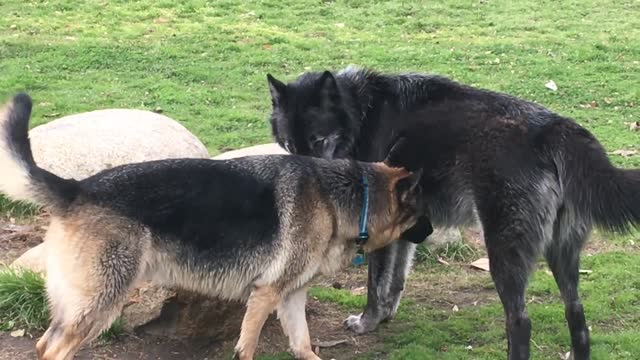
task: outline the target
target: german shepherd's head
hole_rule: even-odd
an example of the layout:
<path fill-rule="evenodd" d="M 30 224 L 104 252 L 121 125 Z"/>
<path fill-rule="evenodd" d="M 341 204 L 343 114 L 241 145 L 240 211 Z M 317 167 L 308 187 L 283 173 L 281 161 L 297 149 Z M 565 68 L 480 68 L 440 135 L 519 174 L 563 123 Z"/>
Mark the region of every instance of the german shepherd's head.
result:
<path fill-rule="evenodd" d="M 402 239 L 418 244 L 425 240 L 433 231 L 425 206 L 420 181 L 422 174 L 422 170 L 411 172 L 403 168 L 391 167 L 386 163 L 376 163 L 379 172 L 384 173 L 387 181 L 386 201 L 380 199 L 380 194 L 376 196 L 380 206 L 372 212 L 371 226 L 370 230 L 371 236 L 370 243 L 364 247 L 365 251 L 374 250 L 386 246 L 391 240 Z M 379 208 L 384 206 L 384 210 Z"/>
<path fill-rule="evenodd" d="M 330 71 L 322 73 L 306 73 L 300 76 L 296 81 L 286 84 L 276 79 L 271 74 L 267 75 L 273 107 L 270 119 L 273 137 L 284 149 L 293 154 L 321 157 L 326 159 L 347 158 L 351 155 L 359 129 L 359 120 L 362 114 L 360 107 L 353 100 L 354 94 L 346 89 L 341 89 L 338 81 Z"/>

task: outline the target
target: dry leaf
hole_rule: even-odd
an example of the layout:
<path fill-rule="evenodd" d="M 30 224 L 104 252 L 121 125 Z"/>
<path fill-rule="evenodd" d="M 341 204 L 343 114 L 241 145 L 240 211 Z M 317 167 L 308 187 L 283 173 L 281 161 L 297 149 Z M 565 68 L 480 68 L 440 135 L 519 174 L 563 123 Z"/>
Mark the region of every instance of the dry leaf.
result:
<path fill-rule="evenodd" d="M 456 305 L 454 305 L 452 309 L 453 312 L 458 312 L 459 310 L 458 306 Z"/>
<path fill-rule="evenodd" d="M 567 354 L 566 352 L 563 358 L 563 360 L 568 360 L 572 359 L 572 355 L 571 352 L 567 352 Z"/>
<path fill-rule="evenodd" d="M 270 50 L 272 46 L 269 44 L 264 44 L 263 47 L 263 49 L 268 50 Z"/>
<path fill-rule="evenodd" d="M 351 290 L 351 293 L 354 295 L 362 295 L 366 294 L 366 287 L 359 287 Z"/>
<path fill-rule="evenodd" d="M 625 122 L 625 124 L 629 126 L 629 130 L 633 131 L 637 131 L 640 127 L 640 122 L 636 121 L 634 122 L 630 122 L 632 123 Z"/>
<path fill-rule="evenodd" d="M 13 337 L 23 337 L 25 334 L 25 330 L 23 329 L 19 329 L 21 330 L 16 330 L 11 332 L 10 335 Z"/>
<path fill-rule="evenodd" d="M 553 80 L 551 80 L 545 84 L 545 87 L 553 91 L 557 91 L 558 89 L 557 85 L 556 84 Z"/>
<path fill-rule="evenodd" d="M 440 257 L 438 257 L 437 260 L 440 264 L 446 265 L 450 265 L 449 263 Z"/>
<path fill-rule="evenodd" d="M 591 274 L 593 271 L 592 270 L 580 269 L 579 272 L 579 274 Z"/>
<path fill-rule="evenodd" d="M 598 107 L 598 104 L 594 99 L 589 105 L 591 106 L 589 107 L 596 108 Z"/>
<path fill-rule="evenodd" d="M 334 347 L 341 344 L 347 343 L 347 340 L 341 340 L 322 341 L 318 341 L 312 342 L 312 346 L 323 348 L 327 348 Z"/>
<path fill-rule="evenodd" d="M 607 97 L 606 98 L 605 96 L 604 101 L 606 104 L 610 104 L 612 103 L 612 99 Z"/>
<path fill-rule="evenodd" d="M 627 157 L 638 154 L 636 150 L 627 150 L 621 149 L 619 150 L 613 151 L 612 154 L 617 155 L 624 156 L 622 157 Z"/>
<path fill-rule="evenodd" d="M 469 265 L 471 266 L 478 269 L 486 271 L 490 271 L 489 260 L 488 258 L 480 258 Z"/>
<path fill-rule="evenodd" d="M 335 26 L 340 28 L 344 28 L 345 26 L 345 24 L 343 23 L 336 23 Z"/>
<path fill-rule="evenodd" d="M 159 17 L 159 18 L 154 19 L 153 22 L 157 24 L 165 24 L 170 22 L 170 20 L 166 18 Z"/>

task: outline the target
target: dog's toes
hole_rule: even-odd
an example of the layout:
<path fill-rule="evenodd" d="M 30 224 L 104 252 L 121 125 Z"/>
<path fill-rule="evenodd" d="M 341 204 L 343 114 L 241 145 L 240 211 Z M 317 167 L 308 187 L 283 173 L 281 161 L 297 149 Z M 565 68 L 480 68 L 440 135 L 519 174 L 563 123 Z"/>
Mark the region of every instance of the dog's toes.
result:
<path fill-rule="evenodd" d="M 345 319 L 343 323 L 346 329 L 350 330 L 357 334 L 364 334 L 373 331 L 377 327 L 377 323 L 369 321 L 362 313 L 358 315 L 352 315 Z"/>

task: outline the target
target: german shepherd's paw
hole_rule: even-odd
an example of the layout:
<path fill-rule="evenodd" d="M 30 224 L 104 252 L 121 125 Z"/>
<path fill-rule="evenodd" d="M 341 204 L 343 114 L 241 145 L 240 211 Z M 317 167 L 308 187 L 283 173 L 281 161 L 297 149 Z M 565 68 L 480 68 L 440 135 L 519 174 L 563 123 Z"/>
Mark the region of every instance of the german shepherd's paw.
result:
<path fill-rule="evenodd" d="M 357 334 L 363 334 L 368 333 L 374 331 L 377 327 L 380 321 L 376 321 L 363 316 L 362 312 L 361 314 L 357 315 L 352 315 L 345 319 L 343 323 L 346 329 L 350 330 Z"/>

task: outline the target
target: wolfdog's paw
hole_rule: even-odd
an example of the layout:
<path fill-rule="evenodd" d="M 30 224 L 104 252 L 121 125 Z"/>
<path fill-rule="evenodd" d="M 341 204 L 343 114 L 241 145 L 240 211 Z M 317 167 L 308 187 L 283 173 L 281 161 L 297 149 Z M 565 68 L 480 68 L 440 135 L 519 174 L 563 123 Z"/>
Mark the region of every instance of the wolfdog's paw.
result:
<path fill-rule="evenodd" d="M 349 316 L 346 320 L 344 320 L 343 324 L 347 329 L 352 331 L 358 334 L 364 334 L 375 330 L 379 322 L 380 321 L 372 321 L 367 317 L 363 316 L 363 313 L 358 315 L 353 315 Z"/>

